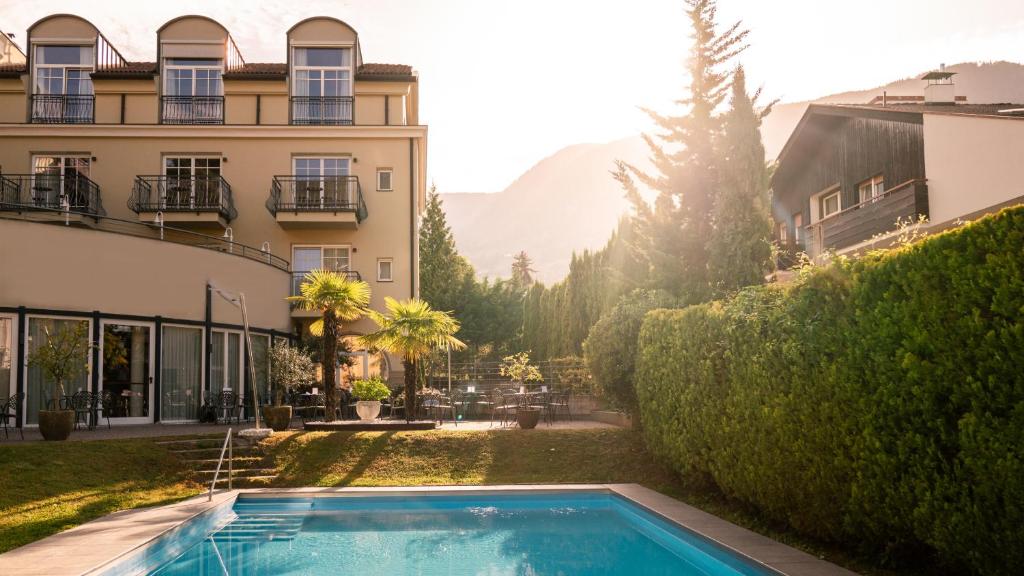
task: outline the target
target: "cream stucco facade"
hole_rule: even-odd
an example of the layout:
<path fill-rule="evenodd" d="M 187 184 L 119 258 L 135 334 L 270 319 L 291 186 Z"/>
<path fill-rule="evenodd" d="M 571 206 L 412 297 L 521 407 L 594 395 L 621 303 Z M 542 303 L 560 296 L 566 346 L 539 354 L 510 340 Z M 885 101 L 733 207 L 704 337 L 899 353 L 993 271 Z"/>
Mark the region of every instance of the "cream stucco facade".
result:
<path fill-rule="evenodd" d="M 100 325 L 148 326 L 152 385 L 144 418 L 160 422 L 161 373 L 159 342 L 189 334 L 161 333 L 161 321 L 203 328 L 203 397 L 214 395 L 230 377 L 235 354 L 231 338 L 213 333 L 237 331 L 241 324 L 237 308 L 208 293 L 207 286 L 246 294 L 252 329 L 270 337 L 302 337 L 313 314 L 291 309 L 285 299 L 313 264 L 357 274 L 372 287 L 372 308 L 382 309 L 384 297 L 407 298 L 418 295 L 417 258 L 418 219 L 426 198 L 427 127 L 418 122 L 418 76 L 405 65 L 364 64 L 357 31 L 335 18 L 310 18 L 295 25 L 281 42 L 288 50 L 280 64 L 247 64 L 227 29 L 207 17 L 177 17 L 157 30 L 155 62 L 127 62 L 91 23 L 77 16 L 57 15 L 37 21 L 27 32 L 27 58 L 7 58 L 0 68 L 0 241 L 0 352 L 17 359 L 5 373 L 0 365 L 0 393 L 27 392 L 26 414 L 37 408 L 40 385 L 24 362 L 35 318 L 87 318 L 96 339 Z M 188 242 L 174 242 L 174 233 L 160 240 L 159 225 L 187 230 Z M 98 365 L 89 376 L 93 391 L 104 391 L 105 367 Z M 345 327 L 346 333 L 364 333 L 373 327 L 364 319 Z M 401 363 L 391 357 L 391 380 L 401 379 Z M 62 220 L 61 210 L 81 213 Z"/>

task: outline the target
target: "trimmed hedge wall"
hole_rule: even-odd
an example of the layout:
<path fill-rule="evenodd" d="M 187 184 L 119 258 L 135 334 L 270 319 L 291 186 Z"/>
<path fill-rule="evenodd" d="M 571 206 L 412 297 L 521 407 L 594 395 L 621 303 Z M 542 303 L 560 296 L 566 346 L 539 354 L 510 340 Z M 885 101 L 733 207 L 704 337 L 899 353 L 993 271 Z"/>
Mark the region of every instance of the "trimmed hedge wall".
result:
<path fill-rule="evenodd" d="M 711 480 L 727 495 L 754 506 L 770 517 L 816 537 L 857 543 L 883 555 L 929 548 L 951 568 L 981 574 L 1011 574 L 1024 565 L 1024 208 L 1014 208 L 904 248 L 810 270 L 794 283 L 750 288 L 725 301 L 677 310 L 658 310 L 647 314 L 640 334 L 636 381 L 640 415 L 649 448 L 688 477 Z"/>

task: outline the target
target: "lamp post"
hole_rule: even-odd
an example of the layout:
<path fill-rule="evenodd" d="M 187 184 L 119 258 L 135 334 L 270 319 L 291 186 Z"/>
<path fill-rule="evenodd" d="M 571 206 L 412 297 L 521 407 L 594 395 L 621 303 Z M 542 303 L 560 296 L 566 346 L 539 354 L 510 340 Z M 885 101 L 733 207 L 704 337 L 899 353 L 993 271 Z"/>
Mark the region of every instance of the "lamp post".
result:
<path fill-rule="evenodd" d="M 257 394 L 255 365 L 253 356 L 251 339 L 244 293 L 239 292 L 237 296 L 234 294 L 221 289 L 211 284 L 209 287 L 225 300 L 235 306 L 240 308 L 243 322 L 243 329 L 246 346 L 255 421 L 255 429 L 261 429 L 260 412 L 258 403 L 259 399 Z"/>

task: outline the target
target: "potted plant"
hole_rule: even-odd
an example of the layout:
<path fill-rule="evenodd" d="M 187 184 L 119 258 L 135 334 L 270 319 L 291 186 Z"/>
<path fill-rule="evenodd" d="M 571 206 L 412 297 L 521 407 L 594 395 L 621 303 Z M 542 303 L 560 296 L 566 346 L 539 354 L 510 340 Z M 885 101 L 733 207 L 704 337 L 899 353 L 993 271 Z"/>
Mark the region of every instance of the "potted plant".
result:
<path fill-rule="evenodd" d="M 56 384 L 57 394 L 54 407 L 39 411 L 39 426 L 40 432 L 45 440 L 55 441 L 66 440 L 74 427 L 75 413 L 73 409 L 62 409 L 59 400 L 65 396 L 65 384 L 88 371 L 88 351 L 93 348 L 87 337 L 87 322 L 82 321 L 71 325 L 65 325 L 53 335 L 44 326 L 45 341 L 29 354 L 28 365 L 40 368 L 45 376 Z"/>
<path fill-rule="evenodd" d="M 263 407 L 263 417 L 269 427 L 275 431 L 282 431 L 288 429 L 292 416 L 292 406 L 283 404 L 284 391 L 301 387 L 312 381 L 315 370 L 310 356 L 298 348 L 281 343 L 276 343 L 271 347 L 270 354 L 271 365 L 270 380 L 272 391 L 273 405 Z"/>
<path fill-rule="evenodd" d="M 522 391 L 525 384 L 543 382 L 543 377 L 538 367 L 530 363 L 529 352 L 520 352 L 520 353 L 504 357 L 499 369 L 502 376 L 509 377 L 514 385 Z M 536 427 L 539 421 L 540 413 L 540 408 L 523 403 L 516 411 L 517 423 L 521 429 L 532 429 Z"/>
<path fill-rule="evenodd" d="M 358 400 L 356 403 L 356 411 L 362 421 L 366 422 L 376 420 L 380 413 L 382 400 L 386 399 L 390 396 L 391 392 L 387 385 L 379 378 L 375 377 L 370 379 L 358 380 L 353 384 L 353 394 Z"/>

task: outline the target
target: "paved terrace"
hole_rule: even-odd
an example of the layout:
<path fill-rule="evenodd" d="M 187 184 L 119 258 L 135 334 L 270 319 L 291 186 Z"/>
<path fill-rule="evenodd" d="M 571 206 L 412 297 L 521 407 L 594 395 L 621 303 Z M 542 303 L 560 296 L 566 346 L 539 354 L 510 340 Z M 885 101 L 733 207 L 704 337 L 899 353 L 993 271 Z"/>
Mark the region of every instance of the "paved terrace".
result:
<path fill-rule="evenodd" d="M 253 422 L 238 424 L 173 424 L 115 425 L 108 429 L 104 423 L 93 430 L 81 429 L 73 431 L 68 441 L 85 441 L 119 439 L 206 435 L 224 435 L 229 427 L 239 430 L 253 427 Z M 559 421 L 549 424 L 542 422 L 537 426 L 536 431 L 557 430 L 614 428 L 615 426 L 601 422 L 577 419 L 572 421 Z M 501 426 L 499 422 L 480 421 L 460 421 L 457 426 L 450 422 L 446 422 L 439 428 L 445 430 L 478 431 L 501 430 L 518 430 L 517 426 Z M 37 428 L 24 428 L 25 437 L 24 441 L 16 429 L 11 429 L 7 440 L 0 433 L 0 446 L 26 442 L 39 442 L 43 440 Z M 295 422 L 292 426 L 292 430 L 301 430 L 301 424 Z"/>

